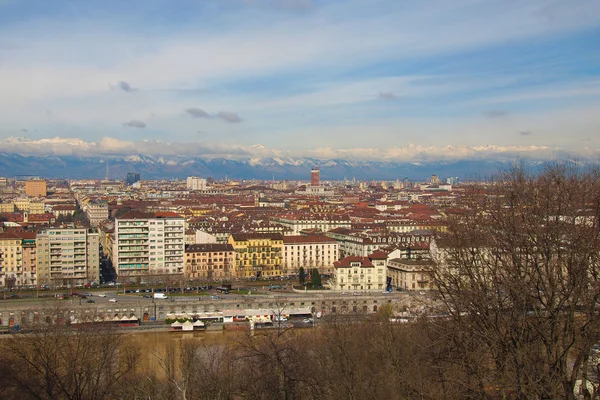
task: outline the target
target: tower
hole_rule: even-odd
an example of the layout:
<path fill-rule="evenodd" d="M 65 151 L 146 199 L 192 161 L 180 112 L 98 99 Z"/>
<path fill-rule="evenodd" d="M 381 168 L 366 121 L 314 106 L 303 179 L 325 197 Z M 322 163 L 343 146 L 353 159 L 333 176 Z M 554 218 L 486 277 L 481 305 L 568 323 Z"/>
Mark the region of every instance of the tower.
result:
<path fill-rule="evenodd" d="M 104 179 L 107 183 L 110 179 L 109 178 L 109 166 L 107 162 L 106 166 L 106 170 L 105 179 Z"/>
<path fill-rule="evenodd" d="M 320 172 L 318 166 L 315 166 L 315 168 L 311 170 L 311 186 L 319 186 L 320 184 Z"/>

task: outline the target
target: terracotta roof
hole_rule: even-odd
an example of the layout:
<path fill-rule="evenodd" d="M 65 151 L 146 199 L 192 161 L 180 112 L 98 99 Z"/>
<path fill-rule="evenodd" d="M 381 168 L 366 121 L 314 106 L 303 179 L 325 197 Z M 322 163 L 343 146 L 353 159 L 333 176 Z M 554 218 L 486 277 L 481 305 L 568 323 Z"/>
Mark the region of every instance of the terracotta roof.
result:
<path fill-rule="evenodd" d="M 374 251 L 370 256 L 369 254 L 369 258 L 373 260 L 374 259 L 387 259 L 387 253 L 386 253 L 382 251 Z"/>
<path fill-rule="evenodd" d="M 283 235 L 279 233 L 231 233 L 235 241 L 243 241 L 260 239 L 283 240 Z"/>
<path fill-rule="evenodd" d="M 370 268 L 374 266 L 371 261 L 368 257 L 352 256 L 348 256 L 338 261 L 334 262 L 334 268 L 348 268 L 352 267 L 351 263 L 355 263 L 359 262 L 361 268 Z"/>
<path fill-rule="evenodd" d="M 301 235 L 297 236 L 284 236 L 283 241 L 284 239 L 284 244 L 303 243 L 322 243 L 326 242 L 331 243 L 336 243 L 335 239 L 330 238 L 325 236 L 315 235 Z"/>

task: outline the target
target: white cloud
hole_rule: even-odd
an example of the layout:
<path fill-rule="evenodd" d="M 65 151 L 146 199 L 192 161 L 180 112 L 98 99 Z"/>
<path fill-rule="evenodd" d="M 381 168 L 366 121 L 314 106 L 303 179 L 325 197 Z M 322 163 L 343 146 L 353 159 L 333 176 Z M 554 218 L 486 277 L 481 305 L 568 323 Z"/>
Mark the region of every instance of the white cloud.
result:
<path fill-rule="evenodd" d="M 138 141 L 127 141 L 104 136 L 99 142 L 89 142 L 76 138 L 63 138 L 59 137 L 38 140 L 11 137 L 0 142 L 4 152 L 31 155 L 70 155 L 93 156 L 143 154 L 170 156 L 192 156 L 241 158 L 256 157 L 286 157 L 290 158 L 309 157 L 321 159 L 370 160 L 380 160 L 401 162 L 479 159 L 494 160 L 502 160 L 513 159 L 518 156 L 545 160 L 552 159 L 558 154 L 567 154 L 564 149 L 533 145 L 513 146 L 496 146 L 492 145 L 480 146 L 425 146 L 414 144 L 385 148 L 336 148 L 326 147 L 301 150 L 285 150 L 269 148 L 259 144 L 245 146 L 216 143 L 171 143 L 150 140 Z M 587 148 L 579 153 L 569 152 L 570 156 L 596 157 L 600 154 L 600 150 Z"/>

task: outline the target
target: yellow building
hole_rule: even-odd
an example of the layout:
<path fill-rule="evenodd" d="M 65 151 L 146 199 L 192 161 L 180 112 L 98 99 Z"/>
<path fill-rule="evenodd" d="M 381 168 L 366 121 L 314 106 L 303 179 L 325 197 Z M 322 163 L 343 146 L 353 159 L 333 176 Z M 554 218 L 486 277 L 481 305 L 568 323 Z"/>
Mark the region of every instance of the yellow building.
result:
<path fill-rule="evenodd" d="M 25 192 L 27 196 L 34 197 L 46 197 L 47 193 L 47 185 L 45 180 L 29 180 L 25 182 Z"/>
<path fill-rule="evenodd" d="M 0 284 L 2 287 L 11 286 L 16 286 L 22 284 L 20 277 L 23 275 L 23 258 L 22 239 L 18 235 L 8 232 L 4 233 L 0 233 L 0 251 L 1 255 L 0 268 Z M 10 286 L 6 284 L 10 282 Z"/>
<path fill-rule="evenodd" d="M 236 253 L 236 265 L 234 277 L 245 278 L 264 278 L 277 277 L 282 275 L 282 271 L 283 235 L 272 233 L 234 233 L 229 236 L 228 243 L 232 245 Z"/>
<path fill-rule="evenodd" d="M 32 199 L 26 198 L 18 198 L 13 201 L 14 208 L 22 213 L 26 212 L 30 214 L 45 214 L 45 205 L 43 201 L 37 201 Z"/>
<path fill-rule="evenodd" d="M 15 207 L 13 203 L 11 202 L 7 202 L 9 203 L 0 203 L 0 213 L 12 213 L 15 211 Z"/>

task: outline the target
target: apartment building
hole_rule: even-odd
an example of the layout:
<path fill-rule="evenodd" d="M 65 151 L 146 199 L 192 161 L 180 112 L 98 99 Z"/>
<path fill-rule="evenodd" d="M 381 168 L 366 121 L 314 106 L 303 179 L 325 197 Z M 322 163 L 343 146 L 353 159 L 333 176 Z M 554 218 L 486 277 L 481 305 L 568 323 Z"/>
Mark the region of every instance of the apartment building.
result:
<path fill-rule="evenodd" d="M 345 257 L 335 263 L 334 276 L 332 282 L 334 291 L 351 291 L 356 292 L 367 291 L 371 292 L 378 291 L 383 291 L 387 289 L 387 279 L 386 274 L 387 258 L 387 254 L 383 252 L 375 252 L 367 257 L 351 256 Z"/>
<path fill-rule="evenodd" d="M 36 200 L 28 198 L 18 198 L 13 201 L 14 206 L 18 211 L 22 213 L 26 212 L 30 214 L 45 214 L 45 205 L 43 201 Z"/>
<path fill-rule="evenodd" d="M 22 283 L 23 263 L 23 253 L 21 237 L 11 232 L 0 233 L 0 283 L 3 287 L 19 285 Z"/>
<path fill-rule="evenodd" d="M 113 252 L 113 264 L 119 277 L 134 277 L 164 275 L 184 275 L 185 227 L 184 217 L 172 212 L 162 212 L 148 213 L 137 211 L 131 211 L 116 219 L 115 226 Z"/>
<path fill-rule="evenodd" d="M 235 262 L 236 265 L 234 277 L 247 278 L 255 277 L 258 278 L 276 277 L 282 275 L 283 235 L 270 233 L 235 233 L 230 235 L 229 242 L 233 247 L 236 253 Z"/>
<path fill-rule="evenodd" d="M 186 186 L 188 190 L 195 191 L 206 190 L 207 188 L 207 180 L 203 178 L 195 177 L 188 177 L 186 181 Z"/>
<path fill-rule="evenodd" d="M 25 181 L 25 192 L 27 196 L 32 197 L 46 197 L 47 193 L 47 184 L 45 180 L 40 180 L 36 179 L 34 180 L 29 180 Z"/>
<path fill-rule="evenodd" d="M 235 271 L 235 252 L 231 244 L 204 243 L 205 244 L 193 244 L 185 246 L 185 262 L 184 275 L 185 279 L 196 280 L 196 279 L 209 280 L 230 279 Z"/>
<path fill-rule="evenodd" d="M 408 291 L 414 290 L 427 291 L 433 289 L 433 281 L 432 277 L 434 265 L 434 261 L 428 260 L 400 259 L 396 258 L 389 261 L 387 267 L 387 274 L 391 281 L 392 287 Z"/>
<path fill-rule="evenodd" d="M 338 244 L 334 239 L 323 236 L 283 236 L 284 245 L 283 272 L 286 275 L 294 275 L 298 274 L 298 270 L 301 266 L 306 270 L 317 268 L 321 274 L 329 274 L 333 273 L 334 262 L 338 260 L 338 252 L 339 254 Z"/>
<path fill-rule="evenodd" d="M 92 227 L 97 227 L 100 223 L 109 219 L 109 213 L 108 204 L 105 202 L 96 201 L 92 201 L 87 203 L 85 207 L 86 215 Z"/>
<path fill-rule="evenodd" d="M 80 228 L 52 228 L 43 231 L 37 235 L 37 263 L 38 284 L 59 285 L 76 285 L 91 282 L 99 282 L 100 274 L 99 236 L 96 231 Z"/>

